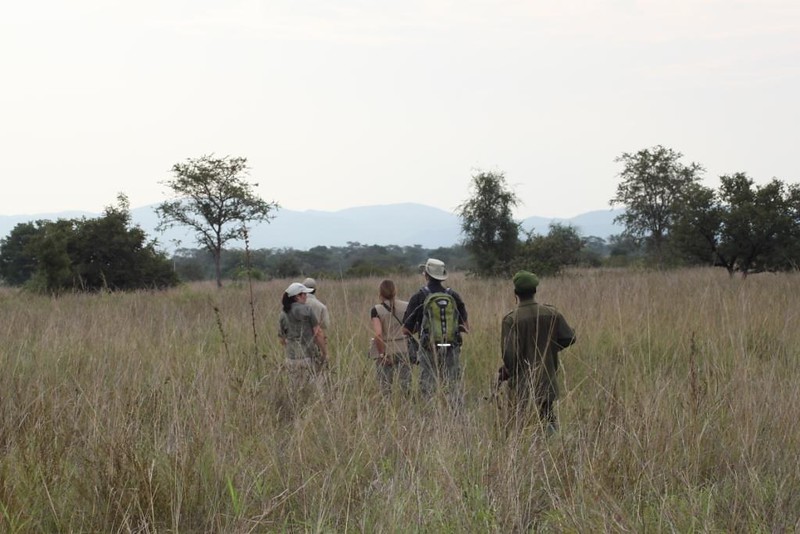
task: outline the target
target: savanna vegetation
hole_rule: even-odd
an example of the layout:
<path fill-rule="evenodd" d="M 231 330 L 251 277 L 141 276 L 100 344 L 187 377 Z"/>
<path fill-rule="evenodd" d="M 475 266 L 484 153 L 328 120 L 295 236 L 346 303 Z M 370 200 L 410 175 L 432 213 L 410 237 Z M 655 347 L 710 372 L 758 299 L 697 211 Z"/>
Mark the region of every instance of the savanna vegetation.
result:
<path fill-rule="evenodd" d="M 31 291 L 55 295 L 65 292 L 84 291 L 122 291 L 173 287 L 180 282 L 171 262 L 142 229 L 132 224 L 128 201 L 125 195 L 119 194 L 116 206 L 108 206 L 100 217 L 92 218 L 45 220 L 18 224 L 7 237 L 0 239 L 0 280 L 10 285 L 22 286 Z"/>
<path fill-rule="evenodd" d="M 521 203 L 502 173 L 477 171 L 468 182 L 468 197 L 456 210 L 461 222 L 462 242 L 428 251 L 417 245 L 373 245 L 347 241 L 347 247 L 313 247 L 309 250 L 249 249 L 248 226 L 273 220 L 280 205 L 260 199 L 250 181 L 246 158 L 207 155 L 172 166 L 173 178 L 162 183 L 171 190 L 172 198 L 156 207 L 161 229 L 182 225 L 194 231 L 198 249 L 179 249 L 171 257 L 171 271 L 166 257 L 140 228 L 131 227 L 126 197 L 120 194 L 118 207 L 109 207 L 101 218 L 20 223 L 0 243 L 0 283 L 53 294 L 69 291 L 122 290 L 169 287 L 180 281 L 214 280 L 220 288 L 224 279 L 260 280 L 302 276 L 349 278 L 409 274 L 429 256 L 444 260 L 452 271 L 463 271 L 483 277 L 506 277 L 522 267 L 548 277 L 574 267 L 616 267 L 677 268 L 693 266 L 723 266 L 729 274 L 796 271 L 800 265 L 800 185 L 774 179 L 761 186 L 743 172 L 720 176 L 720 187 L 715 190 L 699 183 L 705 169 L 698 163 L 683 164 L 680 152 L 659 145 L 618 156 L 620 182 L 610 204 L 626 207 L 616 220 L 626 228 L 621 234 L 607 237 L 581 236 L 575 227 L 552 223 L 546 234 L 523 231 L 512 210 Z M 245 249 L 228 249 L 227 244 L 243 239 Z"/>
<path fill-rule="evenodd" d="M 491 386 L 499 361 L 499 321 L 514 304 L 509 281 L 453 275 L 450 281 L 468 303 L 472 330 L 463 347 L 467 399 L 462 413 L 452 413 L 443 403 L 380 397 L 365 353 L 369 340 L 368 308 L 374 302 L 380 278 L 319 280 L 319 297 L 328 304 L 334 323 L 330 336 L 332 363 L 324 389 L 297 396 L 284 388 L 276 326 L 280 296 L 289 279 L 257 282 L 251 295 L 248 284 L 197 283 L 157 292 L 69 293 L 57 298 L 0 287 L 0 532 L 267 532 L 271 531 L 468 532 L 784 532 L 800 529 L 800 424 L 796 414 L 800 412 L 800 279 L 795 272 L 731 278 L 722 269 L 700 268 L 659 272 L 597 269 L 566 272 L 541 283 L 538 300 L 558 306 L 576 330 L 579 342 L 562 354 L 561 431 L 548 439 L 535 427 L 505 428 L 502 391 L 493 399 Z M 421 282 L 418 275 L 396 277 L 401 295 L 409 295 Z"/>

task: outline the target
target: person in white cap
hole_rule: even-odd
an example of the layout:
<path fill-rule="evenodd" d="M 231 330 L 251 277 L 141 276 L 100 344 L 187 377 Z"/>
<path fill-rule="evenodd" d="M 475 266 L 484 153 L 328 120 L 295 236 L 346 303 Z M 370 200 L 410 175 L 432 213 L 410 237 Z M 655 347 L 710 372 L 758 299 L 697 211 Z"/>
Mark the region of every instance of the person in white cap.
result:
<path fill-rule="evenodd" d="M 462 341 L 461 334 L 468 332 L 468 318 L 465 304 L 457 292 L 443 285 L 448 276 L 445 264 L 438 259 L 430 258 L 420 267 L 427 283 L 409 299 L 408 305 L 403 321 L 403 333 L 409 336 L 419 332 L 419 349 L 416 358 L 420 366 L 420 391 L 423 397 L 430 397 L 436 390 L 440 381 L 447 388 L 450 399 L 460 405 L 461 399 L 461 377 L 460 354 Z M 430 321 L 429 304 L 436 304 L 438 300 L 443 305 L 440 316 L 442 320 Z M 444 332 L 445 328 L 451 331 Z"/>
<path fill-rule="evenodd" d="M 278 337 L 285 348 L 286 364 L 293 378 L 304 378 L 319 371 L 327 365 L 328 359 L 327 348 L 322 330 L 312 310 L 306 302 L 311 289 L 300 283 L 295 282 L 289 285 L 282 296 L 282 310 L 279 316 L 279 326 Z"/>

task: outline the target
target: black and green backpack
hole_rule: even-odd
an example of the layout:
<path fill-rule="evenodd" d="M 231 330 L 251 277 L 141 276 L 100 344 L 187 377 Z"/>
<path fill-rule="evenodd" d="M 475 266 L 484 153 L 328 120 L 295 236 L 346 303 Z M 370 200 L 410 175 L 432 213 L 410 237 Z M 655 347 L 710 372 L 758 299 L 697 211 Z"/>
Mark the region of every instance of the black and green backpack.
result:
<path fill-rule="evenodd" d="M 422 342 L 433 349 L 437 347 L 446 347 L 456 344 L 458 340 L 458 312 L 455 299 L 450 288 L 446 288 L 444 292 L 431 292 L 427 286 L 422 289 L 426 296 L 423 305 L 423 311 L 420 329 Z"/>

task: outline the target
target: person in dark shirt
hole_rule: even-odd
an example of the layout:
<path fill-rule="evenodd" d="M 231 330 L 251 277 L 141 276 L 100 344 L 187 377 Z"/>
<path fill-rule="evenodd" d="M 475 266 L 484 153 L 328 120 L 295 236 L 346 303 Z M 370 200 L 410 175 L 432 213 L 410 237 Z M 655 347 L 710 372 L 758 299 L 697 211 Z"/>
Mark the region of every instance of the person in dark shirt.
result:
<path fill-rule="evenodd" d="M 558 395 L 557 373 L 559 364 L 558 353 L 575 342 L 575 334 L 560 312 L 553 307 L 535 302 L 534 297 L 539 281 L 535 274 L 527 271 L 518 271 L 513 278 L 514 292 L 518 301 L 517 307 L 503 317 L 501 331 L 501 346 L 503 365 L 499 371 L 499 378 L 509 380 L 509 414 L 516 425 L 526 420 L 531 411 L 536 411 L 549 435 L 557 430 L 557 419 L 553 408 Z"/>
<path fill-rule="evenodd" d="M 446 388 L 449 399 L 460 405 L 462 396 L 460 355 L 463 334 L 468 332 L 468 319 L 466 307 L 459 294 L 443 285 L 448 276 L 445 264 L 437 259 L 430 258 L 420 267 L 425 278 L 426 285 L 410 297 L 403 321 L 403 332 L 407 335 L 420 334 L 420 344 L 417 357 L 420 368 L 420 392 L 424 398 L 429 398 L 436 390 L 440 383 Z M 438 348 L 427 340 L 428 334 L 423 327 L 424 304 L 428 296 L 435 293 L 446 293 L 452 297 L 456 306 L 457 329 L 455 342 Z"/>

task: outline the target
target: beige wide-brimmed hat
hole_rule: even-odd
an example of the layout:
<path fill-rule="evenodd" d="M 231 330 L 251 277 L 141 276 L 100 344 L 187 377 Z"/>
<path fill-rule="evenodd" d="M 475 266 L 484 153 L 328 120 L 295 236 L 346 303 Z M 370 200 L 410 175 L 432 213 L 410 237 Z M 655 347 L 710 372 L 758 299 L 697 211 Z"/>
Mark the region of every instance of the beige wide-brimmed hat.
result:
<path fill-rule="evenodd" d="M 440 260 L 432 258 L 428 258 L 427 262 L 419 267 L 432 278 L 441 281 L 447 280 L 448 274 L 444 263 Z"/>

